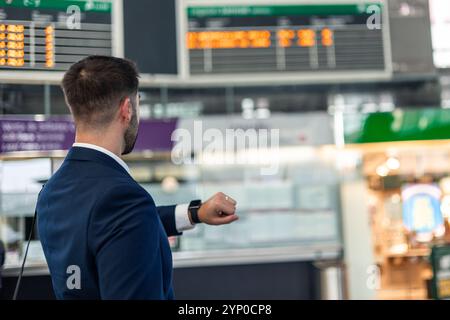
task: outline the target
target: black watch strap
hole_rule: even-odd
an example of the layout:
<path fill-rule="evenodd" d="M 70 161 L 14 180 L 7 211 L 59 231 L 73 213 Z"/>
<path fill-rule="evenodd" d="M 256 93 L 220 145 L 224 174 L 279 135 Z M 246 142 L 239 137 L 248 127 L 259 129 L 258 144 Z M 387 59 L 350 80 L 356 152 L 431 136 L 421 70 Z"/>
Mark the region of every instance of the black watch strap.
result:
<path fill-rule="evenodd" d="M 189 205 L 189 209 L 188 209 L 190 213 L 192 222 L 196 224 L 202 223 L 201 222 L 198 216 L 198 211 L 202 204 L 201 200 L 192 200 Z"/>

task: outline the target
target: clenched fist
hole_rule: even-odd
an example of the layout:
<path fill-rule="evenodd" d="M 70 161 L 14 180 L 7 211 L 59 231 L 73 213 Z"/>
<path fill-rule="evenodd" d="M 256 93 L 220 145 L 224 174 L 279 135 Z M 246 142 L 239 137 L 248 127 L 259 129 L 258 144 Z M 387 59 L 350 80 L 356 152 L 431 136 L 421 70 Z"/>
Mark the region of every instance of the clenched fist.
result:
<path fill-rule="evenodd" d="M 235 214 L 236 210 L 236 201 L 230 197 L 221 192 L 219 192 L 202 204 L 198 211 L 198 216 L 200 221 L 207 224 L 212 225 L 219 225 L 228 224 L 238 220 L 239 217 Z"/>

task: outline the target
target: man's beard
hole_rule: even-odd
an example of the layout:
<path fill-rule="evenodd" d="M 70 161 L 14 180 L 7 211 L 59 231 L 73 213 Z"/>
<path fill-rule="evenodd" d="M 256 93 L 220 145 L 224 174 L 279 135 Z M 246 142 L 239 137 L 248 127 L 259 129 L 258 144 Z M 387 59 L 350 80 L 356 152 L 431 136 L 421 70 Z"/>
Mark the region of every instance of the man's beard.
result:
<path fill-rule="evenodd" d="M 136 112 L 134 112 L 129 126 L 125 132 L 124 137 L 125 147 L 123 153 L 122 151 L 122 155 L 130 154 L 133 150 L 137 139 L 138 133 L 138 128 L 139 126 Z"/>

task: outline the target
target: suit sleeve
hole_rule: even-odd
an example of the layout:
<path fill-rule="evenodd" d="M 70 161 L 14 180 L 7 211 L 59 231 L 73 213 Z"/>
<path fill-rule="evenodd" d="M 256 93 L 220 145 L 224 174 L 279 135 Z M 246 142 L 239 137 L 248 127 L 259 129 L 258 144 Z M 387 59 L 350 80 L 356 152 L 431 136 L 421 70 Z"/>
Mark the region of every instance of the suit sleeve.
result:
<path fill-rule="evenodd" d="M 167 235 L 170 236 L 175 236 L 183 234 L 179 232 L 178 231 L 176 227 L 175 214 L 175 210 L 176 206 L 174 205 L 172 206 L 161 206 L 157 207 L 157 209 Z"/>
<path fill-rule="evenodd" d="M 160 238 L 162 230 L 158 217 L 156 208 L 150 196 L 137 188 L 126 184 L 115 187 L 106 193 L 99 200 L 91 217 L 89 233 L 91 248 L 94 254 L 98 274 L 101 299 L 165 299 L 165 289 L 163 283 L 163 275 L 160 246 Z"/>

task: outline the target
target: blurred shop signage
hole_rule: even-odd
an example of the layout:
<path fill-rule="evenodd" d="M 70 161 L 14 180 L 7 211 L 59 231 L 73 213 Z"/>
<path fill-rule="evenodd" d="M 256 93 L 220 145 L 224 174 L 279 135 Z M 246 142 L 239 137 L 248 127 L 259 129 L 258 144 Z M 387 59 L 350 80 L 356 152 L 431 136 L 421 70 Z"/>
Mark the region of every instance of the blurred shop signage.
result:
<path fill-rule="evenodd" d="M 432 240 L 433 236 L 442 233 L 444 230 L 444 220 L 440 208 L 441 190 L 437 185 L 431 184 L 416 184 L 412 185 L 407 185 L 402 189 L 403 211 L 403 223 L 407 230 L 416 234 L 417 241 L 426 242 Z"/>
<path fill-rule="evenodd" d="M 0 153 L 20 151 L 38 151 L 61 150 L 66 150 L 73 144 L 75 133 L 75 128 L 73 122 L 68 119 L 45 119 L 4 118 L 0 120 Z"/>
<path fill-rule="evenodd" d="M 177 119 L 169 119 L 153 120 L 148 119 L 144 120 L 140 120 L 138 137 L 135 146 L 134 151 L 140 152 L 149 150 L 154 151 L 171 151 L 173 147 L 173 142 L 171 138 L 172 134 L 177 127 L 178 121 Z"/>
<path fill-rule="evenodd" d="M 391 112 L 383 112 L 364 114 L 347 114 L 344 118 L 344 130 L 345 142 L 348 144 L 357 143 L 368 143 L 398 141 L 432 140 L 443 139 L 450 139 L 450 109 L 430 108 L 431 109 L 409 110 L 397 109 Z"/>
<path fill-rule="evenodd" d="M 0 119 L 0 153 L 23 151 L 43 151 L 66 150 L 70 149 L 75 139 L 75 127 L 73 121 L 68 117 L 9 117 Z M 177 120 L 172 119 L 168 120 L 141 120 L 139 129 L 139 133 L 135 147 L 135 151 L 170 151 L 173 145 L 171 138 L 171 134 L 176 128 Z"/>

